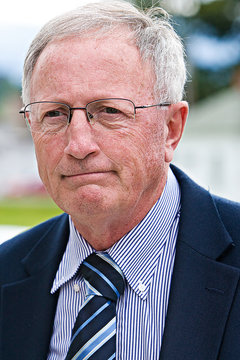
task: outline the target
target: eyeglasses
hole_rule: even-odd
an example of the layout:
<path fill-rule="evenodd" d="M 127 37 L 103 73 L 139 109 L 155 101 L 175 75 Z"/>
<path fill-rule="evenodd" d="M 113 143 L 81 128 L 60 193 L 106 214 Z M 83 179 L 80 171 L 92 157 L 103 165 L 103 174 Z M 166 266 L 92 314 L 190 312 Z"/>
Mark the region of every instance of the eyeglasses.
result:
<path fill-rule="evenodd" d="M 96 123 L 108 128 L 115 128 L 123 126 L 127 122 L 135 120 L 136 109 L 144 109 L 158 106 L 161 107 L 170 105 L 170 103 L 163 103 L 151 105 L 136 106 L 131 100 L 119 98 L 108 98 L 106 99 L 102 99 L 89 102 L 85 107 L 71 107 L 68 105 L 63 103 L 51 101 L 47 101 L 33 102 L 25 106 L 19 113 L 24 114 L 26 122 L 31 132 L 44 133 L 56 133 L 63 132 L 71 122 L 73 110 L 82 110 L 86 111 L 87 120 L 92 126 Z"/>

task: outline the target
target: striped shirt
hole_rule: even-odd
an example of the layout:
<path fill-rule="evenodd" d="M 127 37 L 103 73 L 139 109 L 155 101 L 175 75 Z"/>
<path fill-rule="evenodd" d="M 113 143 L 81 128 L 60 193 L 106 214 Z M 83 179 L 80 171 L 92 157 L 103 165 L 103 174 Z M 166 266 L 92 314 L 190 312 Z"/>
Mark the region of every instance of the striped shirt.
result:
<path fill-rule="evenodd" d="M 180 190 L 176 179 L 170 169 L 168 179 L 163 192 L 160 198 L 140 223 L 110 248 L 107 252 L 123 271 L 126 281 L 126 285 L 124 293 L 117 302 L 117 328 L 116 359 L 131 360 L 135 359 L 142 360 L 154 360 L 159 358 L 167 310 L 170 287 L 175 255 L 175 248 L 180 212 Z M 80 308 L 85 299 L 85 284 L 83 278 L 77 274 L 79 267 L 85 258 L 93 252 L 93 248 L 89 245 L 77 231 L 70 218 L 70 232 L 69 241 L 55 278 L 51 292 L 53 293 L 60 289 L 49 353 L 47 360 L 63 360 L 68 350 L 73 326 Z"/>

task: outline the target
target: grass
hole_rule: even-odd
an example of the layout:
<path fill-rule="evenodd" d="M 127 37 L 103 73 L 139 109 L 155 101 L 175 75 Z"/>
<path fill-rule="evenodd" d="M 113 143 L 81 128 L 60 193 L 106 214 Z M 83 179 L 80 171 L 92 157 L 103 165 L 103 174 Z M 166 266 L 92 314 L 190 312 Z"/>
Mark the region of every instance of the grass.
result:
<path fill-rule="evenodd" d="M 37 224 L 61 213 L 63 213 L 50 198 L 46 196 L 34 196 L 36 197 L 12 198 L 8 198 L 0 199 L 0 224 L 8 225 L 29 226 L 33 226 Z"/>

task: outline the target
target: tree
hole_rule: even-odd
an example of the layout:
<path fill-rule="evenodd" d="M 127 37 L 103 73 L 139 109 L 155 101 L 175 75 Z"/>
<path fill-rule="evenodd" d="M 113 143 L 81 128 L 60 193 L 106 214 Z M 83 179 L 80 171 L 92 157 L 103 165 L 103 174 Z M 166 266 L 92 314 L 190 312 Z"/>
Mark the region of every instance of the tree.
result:
<path fill-rule="evenodd" d="M 143 9 L 159 6 L 167 10 L 173 17 L 173 25 L 185 42 L 188 52 L 191 53 L 191 47 L 198 37 L 204 40 L 214 39 L 216 44 L 229 45 L 230 42 L 238 44 L 239 52 L 235 51 L 235 57 L 232 57 L 229 63 L 222 62 L 221 66 L 217 66 L 214 62 L 210 64 L 202 63 L 193 59 L 191 64 L 192 76 L 191 93 L 195 94 L 193 99 L 188 99 L 195 101 L 205 97 L 225 87 L 230 85 L 231 77 L 235 67 L 240 63 L 240 24 L 239 18 L 240 12 L 240 7 L 239 0 L 175 0 L 132 0 L 131 2 Z M 218 54 L 216 51 L 216 61 Z"/>

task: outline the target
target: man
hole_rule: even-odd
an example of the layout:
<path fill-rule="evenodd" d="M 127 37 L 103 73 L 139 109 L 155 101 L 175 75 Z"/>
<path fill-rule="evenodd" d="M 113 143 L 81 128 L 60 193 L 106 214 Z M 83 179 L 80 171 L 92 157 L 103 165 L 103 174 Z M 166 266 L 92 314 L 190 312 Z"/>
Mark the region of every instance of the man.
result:
<path fill-rule="evenodd" d="M 53 20 L 42 29 L 31 45 L 24 66 L 23 90 L 24 114 L 34 141 L 40 176 L 48 192 L 65 214 L 38 226 L 3 244 L 0 251 L 1 277 L 1 359 L 106 359 L 214 360 L 237 360 L 240 352 L 240 300 L 239 205 L 216 197 L 199 187 L 177 168 L 169 165 L 183 131 L 189 107 L 182 99 L 186 75 L 182 45 L 163 12 L 144 14 L 125 2 L 101 2 L 82 7 Z M 76 326 L 80 313 L 84 314 L 86 292 L 93 299 L 104 297 L 101 293 L 96 296 L 90 291 L 82 270 L 88 256 L 95 253 L 100 258 L 107 256 L 108 262 L 124 277 L 125 287 L 114 306 L 114 352 L 110 357 L 100 345 L 85 356 L 77 347 L 73 354 L 72 344 L 80 332 L 87 333 Z M 86 318 L 87 325 L 93 321 Z M 108 343 L 103 336 L 102 343 Z"/>

